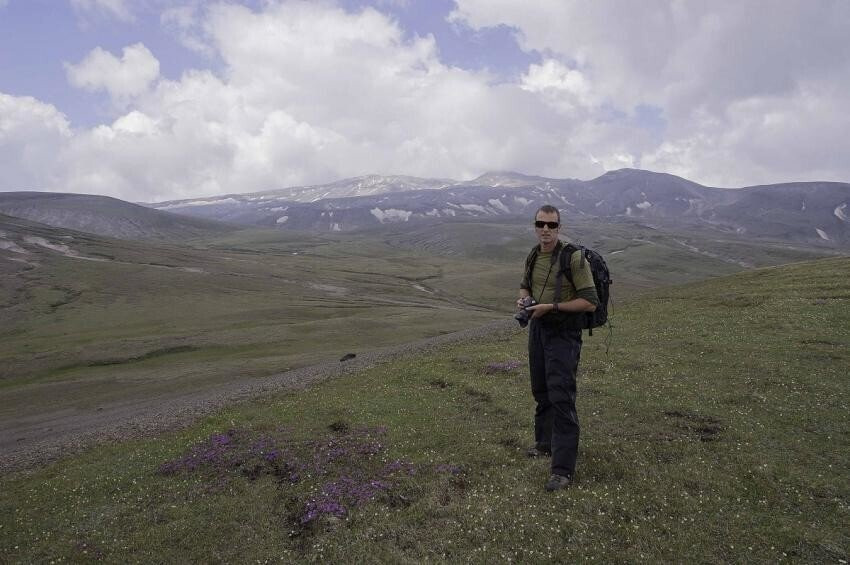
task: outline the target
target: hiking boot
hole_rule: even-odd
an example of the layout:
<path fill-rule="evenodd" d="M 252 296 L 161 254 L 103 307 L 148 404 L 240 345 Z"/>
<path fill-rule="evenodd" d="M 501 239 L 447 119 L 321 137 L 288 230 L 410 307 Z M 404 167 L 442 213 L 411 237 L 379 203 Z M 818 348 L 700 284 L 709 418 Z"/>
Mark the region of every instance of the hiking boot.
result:
<path fill-rule="evenodd" d="M 556 474 L 552 474 L 548 480 L 545 485 L 545 490 L 549 492 L 558 490 L 566 488 L 571 484 L 572 480 L 571 476 L 565 476 Z"/>
<path fill-rule="evenodd" d="M 551 456 L 551 449 L 542 448 L 535 446 L 530 448 L 526 452 L 526 456 L 530 458 L 547 457 Z"/>

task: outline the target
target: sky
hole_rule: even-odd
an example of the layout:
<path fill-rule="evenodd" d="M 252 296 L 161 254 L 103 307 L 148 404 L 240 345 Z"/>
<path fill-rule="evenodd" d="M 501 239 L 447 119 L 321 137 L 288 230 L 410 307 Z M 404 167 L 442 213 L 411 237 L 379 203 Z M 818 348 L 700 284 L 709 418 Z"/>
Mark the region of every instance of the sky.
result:
<path fill-rule="evenodd" d="M 548 177 L 590 179 L 615 169 L 630 167 L 675 174 L 709 186 L 736 187 L 791 181 L 850 181 L 850 0 L 592 0 L 220 0 L 0 0 L 0 191 L 35 190 L 108 195 L 130 201 L 149 202 L 325 183 L 366 174 L 401 175 L 468 180 L 488 171 L 512 171 Z"/>

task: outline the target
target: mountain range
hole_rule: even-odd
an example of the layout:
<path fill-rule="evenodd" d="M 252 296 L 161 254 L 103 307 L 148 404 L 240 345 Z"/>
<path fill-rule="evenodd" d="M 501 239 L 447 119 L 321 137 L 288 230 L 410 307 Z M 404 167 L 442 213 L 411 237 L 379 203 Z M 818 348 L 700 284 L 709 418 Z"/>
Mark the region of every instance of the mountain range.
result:
<path fill-rule="evenodd" d="M 574 220 L 629 221 L 664 228 L 685 229 L 706 228 L 719 234 L 836 248 L 850 247 L 850 184 L 834 182 L 798 182 L 729 189 L 704 186 L 673 175 L 633 169 L 619 169 L 588 181 L 530 176 L 512 172 L 491 172 L 469 181 L 398 176 L 363 176 L 331 183 L 244 194 L 233 194 L 139 205 L 103 196 L 29 192 L 0 193 L 0 213 L 55 226 L 126 239 L 178 239 L 224 233 L 243 227 L 258 227 L 317 232 L 344 232 L 385 227 L 410 227 L 463 220 L 502 221 L 527 220 L 543 203 L 558 206 L 567 225 Z"/>
<path fill-rule="evenodd" d="M 577 217 L 608 219 L 631 218 L 651 223 L 706 226 L 721 232 L 819 245 L 842 247 L 850 244 L 850 184 L 834 182 L 799 182 L 730 189 L 707 187 L 673 175 L 633 169 L 620 169 L 591 180 L 555 179 L 504 172 L 488 173 L 471 181 L 455 182 L 444 179 L 417 179 L 413 177 L 359 177 L 321 186 L 299 187 L 276 191 L 164 202 L 148 205 L 153 208 L 201 218 L 245 225 L 316 231 L 349 231 L 389 224 L 417 224 L 458 219 L 494 219 L 500 217 L 528 217 L 543 203 L 553 204 L 561 210 L 565 221 Z"/>

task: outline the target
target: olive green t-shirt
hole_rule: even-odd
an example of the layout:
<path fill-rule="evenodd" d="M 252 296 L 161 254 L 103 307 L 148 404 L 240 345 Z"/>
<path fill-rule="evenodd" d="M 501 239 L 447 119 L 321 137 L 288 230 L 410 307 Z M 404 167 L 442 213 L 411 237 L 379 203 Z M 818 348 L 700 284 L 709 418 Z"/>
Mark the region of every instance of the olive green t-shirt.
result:
<path fill-rule="evenodd" d="M 580 250 L 576 250 L 571 256 L 570 261 L 572 282 L 565 276 L 562 285 L 560 302 L 566 302 L 576 298 L 580 295 L 597 305 L 599 299 L 593 300 L 588 299 L 589 292 L 579 292 L 588 289 L 592 289 L 592 296 L 596 296 L 595 287 L 589 262 L 582 260 L 582 254 Z M 552 303 L 554 298 L 555 281 L 559 263 L 557 259 L 553 265 L 552 260 L 552 253 L 540 251 L 537 256 L 531 275 L 531 294 L 538 303 Z"/>

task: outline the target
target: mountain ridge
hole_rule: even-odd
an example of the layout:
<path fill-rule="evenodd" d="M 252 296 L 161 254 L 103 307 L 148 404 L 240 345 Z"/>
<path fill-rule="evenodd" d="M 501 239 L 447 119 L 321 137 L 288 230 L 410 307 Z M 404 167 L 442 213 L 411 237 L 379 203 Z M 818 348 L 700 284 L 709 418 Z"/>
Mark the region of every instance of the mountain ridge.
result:
<path fill-rule="evenodd" d="M 850 245 L 850 212 L 844 212 L 850 205 L 850 184 L 833 182 L 795 182 L 730 189 L 704 186 L 675 175 L 635 169 L 618 169 L 588 181 L 539 177 L 510 172 L 489 172 L 474 179 L 441 187 L 417 188 L 408 183 L 402 190 L 352 196 L 349 188 L 335 192 L 336 196 L 309 202 L 276 199 L 270 193 L 258 193 L 225 199 L 185 201 L 149 204 L 155 208 L 200 217 L 250 225 L 320 231 L 350 231 L 394 223 L 417 223 L 463 219 L 527 216 L 544 203 L 556 205 L 566 217 L 577 216 L 600 218 L 626 217 L 683 224 L 701 224 L 723 232 L 831 246 Z M 337 182 L 336 187 L 350 187 L 352 179 Z M 381 187 L 394 188 L 391 181 Z"/>
<path fill-rule="evenodd" d="M 51 226 L 123 239 L 169 239 L 201 236 L 232 231 L 239 228 L 211 219 L 197 218 L 187 215 L 154 209 L 107 196 L 65 193 L 34 192 L 10 192 L 0 193 L 0 213 Z"/>
<path fill-rule="evenodd" d="M 201 198 L 135 205 L 107 197 L 53 193 L 0 193 L 0 212 L 52 225 L 125 238 L 148 238 L 185 237 L 217 230 L 258 227 L 319 232 L 355 231 L 390 225 L 417 225 L 463 220 L 528 218 L 541 204 L 557 205 L 566 220 L 579 217 L 606 220 L 625 218 L 661 225 L 708 227 L 720 233 L 810 245 L 842 248 L 850 245 L 850 183 L 813 181 L 780 183 L 731 189 L 705 186 L 671 174 L 635 169 L 618 169 L 588 180 L 546 178 L 507 171 L 491 171 L 469 181 L 403 176 L 364 175 L 327 184 L 243 194 L 227 194 Z M 33 194 L 39 195 L 37 205 L 21 206 L 21 201 L 35 202 Z M 139 212 L 146 209 L 152 216 Z"/>

